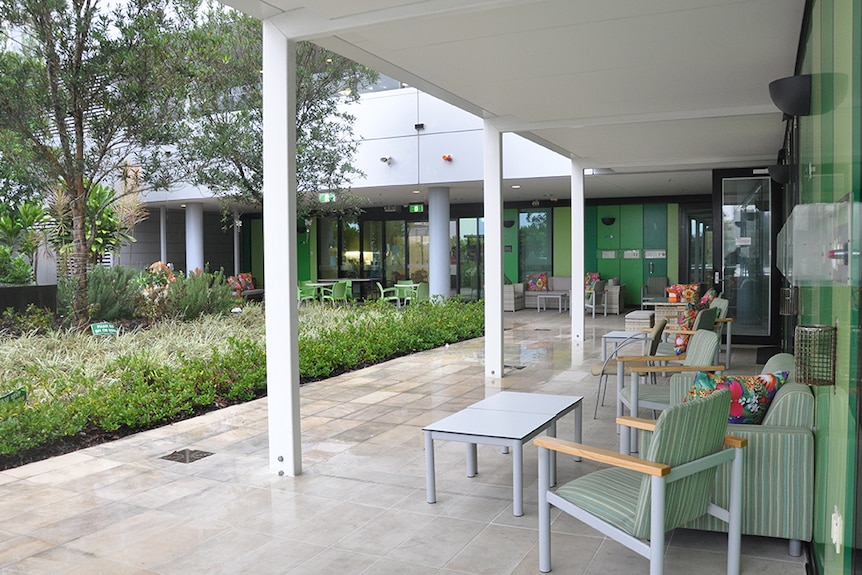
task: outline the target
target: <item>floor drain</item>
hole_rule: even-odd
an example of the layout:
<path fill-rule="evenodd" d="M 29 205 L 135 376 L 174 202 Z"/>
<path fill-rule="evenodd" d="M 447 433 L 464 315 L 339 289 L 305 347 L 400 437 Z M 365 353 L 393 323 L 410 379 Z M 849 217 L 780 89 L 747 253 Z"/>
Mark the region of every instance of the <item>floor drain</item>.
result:
<path fill-rule="evenodd" d="M 191 463 L 212 455 L 214 453 L 199 450 L 182 449 L 184 450 L 175 451 L 170 454 L 161 457 L 161 459 L 182 463 Z"/>
<path fill-rule="evenodd" d="M 548 328 L 535 328 L 535 331 L 552 331 Z"/>

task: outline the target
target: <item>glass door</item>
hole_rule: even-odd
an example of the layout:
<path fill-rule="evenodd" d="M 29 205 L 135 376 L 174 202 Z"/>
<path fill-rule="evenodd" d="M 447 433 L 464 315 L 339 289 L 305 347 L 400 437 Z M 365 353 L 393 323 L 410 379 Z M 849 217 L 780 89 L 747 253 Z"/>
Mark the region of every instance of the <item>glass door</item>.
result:
<path fill-rule="evenodd" d="M 772 254 L 773 250 L 771 181 L 767 175 L 733 178 L 722 178 L 721 183 L 721 204 L 722 227 L 720 270 L 724 273 L 721 279 L 725 297 L 730 301 L 728 316 L 734 318 L 733 331 L 735 341 L 737 335 L 750 338 L 772 338 Z M 750 344 L 758 341 L 749 339 Z"/>
<path fill-rule="evenodd" d="M 460 218 L 459 223 L 459 256 L 458 261 L 459 293 L 464 300 L 474 301 L 483 298 L 484 269 L 483 264 L 484 236 L 484 218 Z"/>

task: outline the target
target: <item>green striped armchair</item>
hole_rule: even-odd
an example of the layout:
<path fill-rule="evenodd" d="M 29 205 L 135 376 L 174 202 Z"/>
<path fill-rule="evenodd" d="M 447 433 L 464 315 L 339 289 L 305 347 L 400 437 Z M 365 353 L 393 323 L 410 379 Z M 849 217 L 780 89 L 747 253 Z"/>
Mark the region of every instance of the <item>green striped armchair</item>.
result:
<path fill-rule="evenodd" d="M 791 372 L 786 383 L 779 388 L 761 424 L 728 424 L 727 434 L 747 438 L 749 442 L 744 456 L 742 534 L 789 539 L 789 554 L 796 556 L 801 554 L 801 542 L 811 540 L 813 524 L 814 468 L 814 397 L 809 387 L 793 382 L 793 355 L 779 354 L 768 361 L 761 373 L 781 371 Z M 715 504 L 725 505 L 729 499 L 729 466 L 719 468 L 714 497 Z M 686 527 L 724 532 L 727 525 L 710 517 L 701 517 L 689 523 Z M 686 385 L 682 381 L 672 382 L 672 403 L 680 403 L 687 393 Z"/>

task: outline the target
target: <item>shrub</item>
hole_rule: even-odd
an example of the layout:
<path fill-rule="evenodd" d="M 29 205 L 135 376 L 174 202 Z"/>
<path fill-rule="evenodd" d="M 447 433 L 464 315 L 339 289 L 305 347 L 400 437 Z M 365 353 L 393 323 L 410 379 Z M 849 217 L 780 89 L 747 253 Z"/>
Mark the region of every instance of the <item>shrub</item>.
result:
<path fill-rule="evenodd" d="M 108 267 L 96 266 L 88 274 L 88 295 L 89 315 L 93 320 L 114 321 L 120 319 L 128 319 L 133 317 L 140 298 L 139 288 L 141 279 L 141 272 L 124 266 L 116 266 Z"/>
<path fill-rule="evenodd" d="M 218 315 L 227 312 L 235 305 L 233 288 L 226 281 L 224 275 L 221 271 L 210 273 L 206 271 L 192 273 L 189 277 L 178 276 L 176 281 L 170 285 L 166 296 L 165 311 L 168 315 L 188 320 L 195 319 L 206 314 Z"/>
<path fill-rule="evenodd" d="M 53 328 L 54 322 L 53 313 L 48 309 L 44 308 L 40 308 L 31 303 L 26 307 L 24 312 L 19 313 L 13 308 L 8 308 L 3 312 L 0 327 L 15 334 L 28 333 L 35 333 L 42 334 L 46 333 Z"/>
<path fill-rule="evenodd" d="M 10 248 L 4 245 L 0 245 L 0 284 L 27 284 L 32 281 L 33 273 L 32 269 L 28 261 L 23 255 L 13 256 Z"/>

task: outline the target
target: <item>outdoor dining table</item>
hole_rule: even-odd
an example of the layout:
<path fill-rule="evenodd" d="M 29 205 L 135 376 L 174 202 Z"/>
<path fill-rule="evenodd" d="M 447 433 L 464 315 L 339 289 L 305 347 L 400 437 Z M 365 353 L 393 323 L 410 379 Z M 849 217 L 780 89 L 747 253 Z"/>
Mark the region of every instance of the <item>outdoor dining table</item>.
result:
<path fill-rule="evenodd" d="M 323 291 L 322 288 L 329 287 L 335 284 L 337 280 L 322 280 L 315 282 L 306 282 L 306 287 L 314 287 L 317 292 L 317 299 L 321 299 Z"/>

